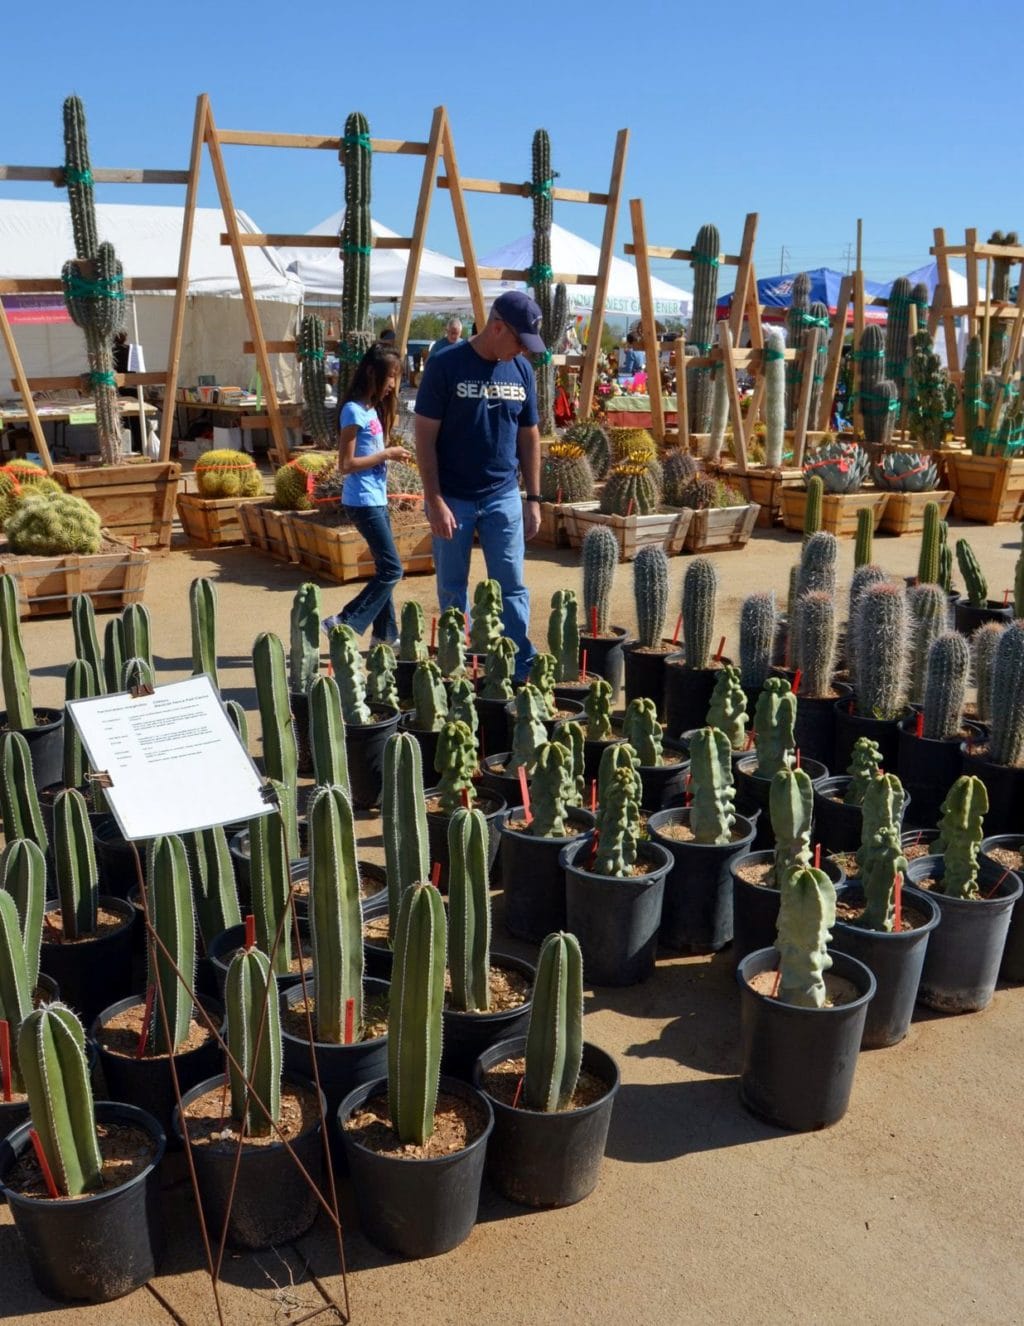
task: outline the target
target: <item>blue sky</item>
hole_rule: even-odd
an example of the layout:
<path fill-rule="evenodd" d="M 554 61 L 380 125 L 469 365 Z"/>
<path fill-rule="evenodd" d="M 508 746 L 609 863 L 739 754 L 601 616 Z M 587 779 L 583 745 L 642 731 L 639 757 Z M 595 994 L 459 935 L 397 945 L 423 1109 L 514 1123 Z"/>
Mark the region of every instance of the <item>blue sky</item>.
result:
<path fill-rule="evenodd" d="M 206 91 L 219 127 L 335 134 L 350 110 L 363 110 L 376 137 L 425 138 L 435 104 L 447 105 L 462 174 L 519 181 L 529 176 L 532 132 L 547 127 L 562 185 L 605 189 L 616 130 L 629 126 L 631 140 L 615 250 L 630 238 L 626 199 L 643 197 L 650 243 L 688 247 L 702 222 L 717 223 L 725 250 L 736 251 L 746 211 L 759 211 L 758 274 L 790 270 L 826 265 L 845 270 L 859 215 L 864 219 L 865 273 L 889 278 L 926 262 L 936 224 L 956 243 L 966 227 L 1024 229 L 1024 187 L 1015 146 L 1021 106 L 1005 7 L 954 4 L 808 3 L 661 4 L 657 2 L 495 5 L 449 0 L 427 4 L 296 6 L 237 1 L 108 7 L 103 18 L 61 1 L 43 6 L 19 6 L 6 16 L 4 98 L 0 161 L 18 164 L 61 163 L 61 100 L 73 90 L 86 102 L 93 165 L 172 167 L 187 165 L 196 94 Z M 225 148 L 235 202 L 265 230 L 304 231 L 341 205 L 343 174 L 333 153 Z M 402 234 L 411 231 L 421 160 L 380 156 L 373 173 L 373 215 Z M 530 229 L 528 201 L 470 195 L 470 215 L 478 254 Z M 431 247 L 454 253 L 458 247 L 447 194 L 436 191 L 428 237 Z M 178 203 L 184 190 L 109 186 L 96 190 L 99 201 Z M 595 241 L 600 237 L 600 209 L 556 203 L 555 220 Z M 0 183 L 0 197 L 61 197 L 52 188 Z M 690 287 L 689 268 L 663 261 L 654 272 Z M 203 160 L 201 203 L 217 202 L 208 160 Z"/>

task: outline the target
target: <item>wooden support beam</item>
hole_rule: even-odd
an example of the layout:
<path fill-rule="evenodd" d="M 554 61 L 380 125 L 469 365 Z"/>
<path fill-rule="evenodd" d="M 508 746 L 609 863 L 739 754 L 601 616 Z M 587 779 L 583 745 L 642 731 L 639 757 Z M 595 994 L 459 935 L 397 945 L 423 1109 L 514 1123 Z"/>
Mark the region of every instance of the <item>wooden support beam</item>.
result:
<path fill-rule="evenodd" d="M 987 243 L 976 243 L 973 247 L 973 252 L 977 257 L 986 258 L 1007 258 L 1013 263 L 1024 262 L 1024 245 L 998 245 Z M 968 245 L 946 245 L 937 241 L 929 250 L 930 256 L 939 256 L 940 252 L 948 256 L 966 256 L 968 249 Z"/>
<path fill-rule="evenodd" d="M 600 249 L 598 272 L 585 360 L 581 376 L 580 395 L 584 410 L 589 414 L 592 407 L 607 293 L 611 275 L 611 265 L 625 163 L 629 145 L 629 129 L 620 129 L 616 136 Z"/>
<path fill-rule="evenodd" d="M 234 145 L 340 151 L 342 146 L 341 136 L 327 136 L 311 134 L 294 134 L 223 129 L 215 132 L 218 145 Z M 426 155 L 428 147 L 426 143 L 401 140 L 371 139 L 372 152 L 384 154 Z"/>
<path fill-rule="evenodd" d="M 476 271 L 479 278 L 509 281 L 530 281 L 531 273 L 529 269 L 520 269 L 489 267 L 477 267 Z M 552 284 L 580 285 L 597 286 L 599 278 L 598 274 L 588 274 L 556 272 L 551 277 Z M 467 277 L 469 271 L 465 265 L 457 265 L 454 270 L 455 277 Z"/>
<path fill-rule="evenodd" d="M 78 390 L 88 393 L 88 373 L 76 375 L 52 376 L 34 376 L 26 380 L 31 391 L 40 392 Z M 134 387 L 152 385 L 165 385 L 167 373 L 158 371 L 142 373 L 114 373 L 116 387 Z M 12 385 L 20 390 L 19 382 L 12 378 Z"/>
<path fill-rule="evenodd" d="M 35 447 L 48 474 L 52 475 L 54 467 L 32 394 L 17 347 L 15 339 L 2 301 L 0 301 L 0 332 L 15 375 L 12 383 L 21 396 Z"/>
<path fill-rule="evenodd" d="M 1024 330 L 1024 279 L 1019 283 L 1017 306 L 1020 315 L 1015 321 L 1012 332 L 1009 351 L 1003 365 L 1000 381 L 1000 387 L 997 391 L 986 421 L 986 426 L 990 438 L 995 437 L 998 431 L 1001 414 L 1009 394 L 1010 383 L 1015 373 Z M 991 441 L 986 454 L 991 454 Z"/>
<path fill-rule="evenodd" d="M 275 341 L 265 340 L 264 347 L 268 353 L 283 354 L 293 354 L 297 353 L 298 344 L 295 338 Z M 243 354 L 256 354 L 255 343 L 251 340 L 245 340 L 242 346 Z"/>
<path fill-rule="evenodd" d="M 690 451 L 690 434 L 688 412 L 688 397 L 686 367 L 685 337 L 681 334 L 674 345 L 673 362 L 676 378 L 677 432 L 679 443 L 685 450 Z"/>
<path fill-rule="evenodd" d="M 950 297 L 943 312 L 943 322 L 946 350 L 947 366 L 950 371 L 959 371 L 959 361 L 957 331 L 952 310 L 952 302 Z M 952 287 L 948 257 L 950 252 L 945 243 L 945 231 L 941 228 L 935 228 L 933 232 L 934 244 L 934 252 L 937 258 L 938 283 L 946 288 L 946 292 L 951 292 Z"/>
<path fill-rule="evenodd" d="M 62 294 L 62 285 L 59 277 L 0 279 L 0 294 Z M 125 277 L 123 281 L 123 290 L 135 292 L 175 290 L 178 284 L 178 276 L 165 276 L 161 277 Z"/>
<path fill-rule="evenodd" d="M 242 247 L 262 248 L 277 247 L 320 249 L 340 249 L 339 236 L 277 233 L 259 233 L 255 234 L 243 233 L 240 238 Z M 384 250 L 409 250 L 413 242 L 410 237 L 393 236 L 373 236 L 372 241 L 372 248 Z M 223 233 L 219 236 L 221 246 L 230 246 L 231 240 L 229 234 Z"/>
<path fill-rule="evenodd" d="M 433 182 L 445 143 L 447 128 L 447 114 L 443 106 L 434 108 L 416 208 L 413 233 L 410 242 L 410 254 L 406 268 L 396 330 L 396 343 L 404 351 L 406 347 L 433 196 Z"/>
<path fill-rule="evenodd" d="M 851 295 L 852 279 L 848 273 L 841 279 L 829 348 L 818 418 L 814 423 L 817 431 L 828 431 L 833 405 L 837 388 L 846 327 L 846 317 Z"/>
<path fill-rule="evenodd" d="M 746 472 L 748 467 L 746 443 L 744 431 L 744 420 L 735 370 L 733 366 L 733 341 L 728 320 L 724 319 L 718 322 L 718 345 L 721 351 L 723 361 L 715 371 L 724 373 L 729 405 L 729 412 L 733 433 L 733 448 L 738 470 L 741 474 Z"/>
<path fill-rule="evenodd" d="M 520 183 L 498 181 L 483 179 L 462 178 L 459 182 L 462 191 L 527 198 L 532 198 L 532 184 L 528 181 Z M 609 199 L 608 194 L 554 186 L 551 190 L 552 200 L 607 206 Z M 439 176 L 436 181 L 437 187 L 450 190 L 451 185 L 448 176 Z"/>
<path fill-rule="evenodd" d="M 648 246 L 648 254 L 650 258 L 690 261 L 693 257 L 693 250 L 660 246 Z M 739 266 L 742 260 L 742 254 L 737 255 L 719 254 L 718 259 L 719 265 Z M 625 244 L 624 251 L 627 255 L 635 256 L 635 247 L 631 244 Z"/>
<path fill-rule="evenodd" d="M 740 251 L 740 257 L 729 320 L 731 341 L 734 346 L 739 342 L 744 316 L 747 309 L 753 263 L 753 255 L 758 223 L 758 213 L 748 213 L 745 219 Z"/>
<path fill-rule="evenodd" d="M 661 384 L 659 354 L 656 345 L 657 338 L 651 275 L 647 255 L 646 232 L 643 203 L 641 199 L 630 199 L 629 206 L 633 239 L 638 255 L 636 265 L 639 298 L 641 311 L 641 323 L 644 345 L 647 352 L 647 383 L 651 414 L 653 435 L 659 444 L 665 444 L 665 422 Z"/>
<path fill-rule="evenodd" d="M 979 298 L 978 265 L 974 250 L 977 240 L 977 230 L 969 227 L 965 232 L 966 264 L 968 317 L 968 338 L 978 334 L 978 325 L 979 321 L 977 313 Z"/>
<path fill-rule="evenodd" d="M 170 170 L 156 170 L 141 168 L 93 168 L 91 173 L 95 183 L 162 185 L 180 185 L 188 183 L 189 175 L 188 171 Z M 60 188 L 66 187 L 64 167 L 44 167 L 9 165 L 0 165 L 0 179 L 12 182 L 49 182 Z"/>
<path fill-rule="evenodd" d="M 756 270 L 751 261 L 748 284 L 746 317 L 749 330 L 751 350 L 763 352 L 764 338 L 761 317 L 763 310 L 758 301 Z M 743 433 L 744 447 L 749 451 L 764 397 L 764 372 L 756 374 L 753 396 L 749 402 L 744 421 Z"/>
<path fill-rule="evenodd" d="M 477 266 L 475 250 L 459 173 L 451 128 L 445 111 L 443 121 L 442 154 L 449 183 L 453 213 L 465 267 L 474 319 L 479 329 L 486 323 L 486 313 L 479 271 Z"/>

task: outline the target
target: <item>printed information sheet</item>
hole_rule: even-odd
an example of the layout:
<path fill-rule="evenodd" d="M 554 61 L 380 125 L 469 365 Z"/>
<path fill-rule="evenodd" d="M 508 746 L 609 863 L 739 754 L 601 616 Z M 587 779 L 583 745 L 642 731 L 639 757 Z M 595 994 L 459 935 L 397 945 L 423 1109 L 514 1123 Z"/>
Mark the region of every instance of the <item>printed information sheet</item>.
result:
<path fill-rule="evenodd" d="M 67 702 L 67 709 L 80 733 L 92 770 L 108 772 L 112 786 L 104 791 L 125 839 L 145 839 L 164 834 L 181 833 L 258 817 L 271 810 L 261 795 L 263 781 L 242 744 L 208 676 L 204 675 L 158 687 L 153 695 L 135 698 L 123 693 Z"/>

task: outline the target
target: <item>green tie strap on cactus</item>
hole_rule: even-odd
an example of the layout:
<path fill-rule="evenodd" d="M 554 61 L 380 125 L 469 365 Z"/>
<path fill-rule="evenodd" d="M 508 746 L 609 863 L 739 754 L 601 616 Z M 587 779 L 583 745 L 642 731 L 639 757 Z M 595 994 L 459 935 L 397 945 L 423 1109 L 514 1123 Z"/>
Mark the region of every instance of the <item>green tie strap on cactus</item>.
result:
<path fill-rule="evenodd" d="M 231 854 L 224 826 L 216 826 L 183 835 L 187 857 L 197 924 L 205 948 L 220 933 L 241 923 L 242 919 Z"/>
<path fill-rule="evenodd" d="M 747 735 L 747 697 L 740 680 L 739 669 L 726 664 L 718 673 L 706 717 L 707 725 L 723 731 L 728 739 L 732 750 L 737 751 L 745 748 Z M 627 737 L 635 747 L 636 743 L 627 733 Z M 641 756 L 641 763 L 647 762 Z"/>
<path fill-rule="evenodd" d="M 215 690 L 219 690 L 216 637 L 217 617 L 217 595 L 214 583 L 209 579 L 201 577 L 193 580 L 190 585 L 189 594 L 193 676 L 206 675 L 210 678 Z"/>
<path fill-rule="evenodd" d="M 562 503 L 584 502 L 593 499 L 595 478 L 584 448 L 579 444 L 564 440 L 551 444 L 542 460 L 540 482 L 540 495 L 544 501 Z"/>
<path fill-rule="evenodd" d="M 735 818 L 733 806 L 735 797 L 730 744 L 724 733 L 710 726 L 697 731 L 691 740 L 690 748 L 692 799 L 690 810 L 690 827 L 697 842 L 703 844 L 725 845 L 732 841 L 732 831 Z"/>
<path fill-rule="evenodd" d="M 614 534 L 608 527 L 598 525 L 589 530 L 583 539 L 581 549 L 583 577 L 584 633 L 595 633 L 599 636 L 609 634 L 610 604 L 615 572 L 619 559 L 619 544 Z"/>
<path fill-rule="evenodd" d="M 868 787 L 882 775 L 881 754 L 878 744 L 867 737 L 859 737 L 854 744 L 847 772 L 851 780 L 844 797 L 845 804 L 849 806 L 862 806 Z"/>
<path fill-rule="evenodd" d="M 838 541 L 835 535 L 825 531 L 817 531 L 809 536 L 802 546 L 797 581 L 797 596 L 810 592 L 823 591 L 834 596 L 836 587 L 838 552 Z"/>
<path fill-rule="evenodd" d="M 619 768 L 605 782 L 598 811 L 598 845 L 593 871 L 597 874 L 621 878 L 629 874 L 636 861 L 636 841 L 639 818 L 639 802 L 637 798 L 635 777 L 627 770 Z"/>
<path fill-rule="evenodd" d="M 948 740 L 959 739 L 963 724 L 963 712 L 970 661 L 970 648 L 963 636 L 956 632 L 943 632 L 932 642 L 927 659 L 927 670 L 923 701 L 923 737 L 932 740 Z"/>
<path fill-rule="evenodd" d="M 583 806 L 587 791 L 585 781 L 585 736 L 583 728 L 578 722 L 569 719 L 556 730 L 553 741 L 565 747 L 570 757 L 569 767 L 573 783 L 573 790 L 568 799 L 568 804 L 572 806 Z"/>
<path fill-rule="evenodd" d="M 633 589 L 638 629 L 638 642 L 641 648 L 654 649 L 659 648 L 664 631 L 668 600 L 668 561 L 664 550 L 656 544 L 647 544 L 638 549 L 633 566 Z"/>
<path fill-rule="evenodd" d="M 269 960 L 258 948 L 240 949 L 230 962 L 225 983 L 225 1001 L 227 1018 L 228 1074 L 230 1087 L 232 1119 L 251 1137 L 269 1136 L 281 1115 L 281 1084 L 283 1056 L 279 1006 Z"/>
<path fill-rule="evenodd" d="M 395 654 L 391 646 L 383 642 L 379 642 L 371 648 L 367 657 L 366 670 L 366 698 L 369 704 L 383 705 L 396 709 L 400 707 L 396 681 L 397 662 Z"/>
<path fill-rule="evenodd" d="M 457 721 L 448 721 L 442 729 L 437 744 L 435 756 L 435 769 L 439 776 L 437 787 L 439 810 L 445 814 L 450 814 L 466 801 L 471 807 L 475 798 L 473 779 L 477 764 L 477 750 L 475 737 L 467 725 Z"/>
<path fill-rule="evenodd" d="M 104 691 L 104 667 L 96 629 L 95 614 L 91 598 L 86 594 L 76 594 L 72 600 L 71 615 L 74 640 L 75 657 L 87 663 L 91 667 L 96 690 L 92 693 L 101 695 Z"/>
<path fill-rule="evenodd" d="M 276 973 L 286 976 L 289 972 L 292 954 L 291 943 L 292 929 L 290 910 L 291 885 L 288 842 L 284 819 L 280 811 L 272 811 L 267 815 L 249 822 L 251 894 L 257 945 L 267 954 L 274 952 L 273 966 Z"/>
<path fill-rule="evenodd" d="M 476 692 L 474 684 L 468 677 L 462 677 L 452 683 L 448 697 L 448 721 L 458 721 L 467 726 L 476 742 L 479 726 L 479 718 L 476 706 Z"/>
<path fill-rule="evenodd" d="M 553 1113 L 571 1107 L 581 1068 L 583 1048 L 583 982 L 581 950 L 576 937 L 570 933 L 558 932 L 547 936 L 540 947 L 526 1043 L 523 1103 L 526 1109 Z"/>
<path fill-rule="evenodd" d="M 382 797 L 383 840 L 388 894 L 389 934 L 395 936 L 401 897 L 408 888 L 427 879 L 429 874 L 429 853 L 421 750 L 418 742 L 410 734 L 399 732 L 390 737 L 385 746 Z"/>
<path fill-rule="evenodd" d="M 898 828 L 883 828 L 874 833 L 870 841 L 864 840 L 858 853 L 859 879 L 865 897 L 865 908 L 857 924 L 866 929 L 889 933 L 893 932 L 895 923 L 895 895 L 897 875 L 905 876 L 908 864 L 900 843 L 900 834 Z"/>
<path fill-rule="evenodd" d="M 921 543 L 919 555 L 917 580 L 919 584 L 938 583 L 940 574 L 941 516 L 938 504 L 932 500 L 925 504 Z"/>
<path fill-rule="evenodd" d="M 926 331 L 920 331 L 912 338 L 913 350 L 910 366 L 908 402 L 908 424 L 912 437 L 927 449 L 940 448 L 945 440 L 958 399 L 958 394 L 934 350 L 932 339 Z"/>
<path fill-rule="evenodd" d="M 658 718 L 657 707 L 654 701 L 646 697 L 636 697 L 628 704 L 622 723 L 622 733 L 637 755 L 640 765 L 646 767 L 656 767 L 661 765 L 663 752 L 662 741 L 663 733 Z"/>
<path fill-rule="evenodd" d="M 1005 628 L 994 652 L 989 696 L 990 706 L 990 738 L 989 757 L 994 763 L 1008 767 L 1016 767 L 1024 757 L 1024 622 L 1016 621 Z"/>
<path fill-rule="evenodd" d="M 263 740 L 264 765 L 267 776 L 293 789 L 297 787 L 297 748 L 286 678 L 284 649 L 280 639 L 272 633 L 264 632 L 257 637 L 253 647 L 253 665 Z"/>
<path fill-rule="evenodd" d="M 532 818 L 527 831 L 533 836 L 543 838 L 566 837 L 569 831 L 566 815 L 567 806 L 573 803 L 575 789 L 572 766 L 572 755 L 568 747 L 554 740 L 539 746 L 530 787 Z"/>
<path fill-rule="evenodd" d="M 806 480 L 807 497 L 805 502 L 803 532 L 805 539 L 809 538 L 813 533 L 821 529 L 822 517 L 822 506 L 824 490 L 824 482 L 820 475 L 812 474 Z"/>
<path fill-rule="evenodd" d="M 697 557 L 689 565 L 684 576 L 682 595 L 682 611 L 686 661 L 686 666 L 693 669 L 707 669 L 710 665 L 719 577 L 714 564 L 707 558 Z"/>
<path fill-rule="evenodd" d="M 513 679 L 515 667 L 515 658 L 518 651 L 517 645 L 508 637 L 501 637 L 495 641 L 486 658 L 482 696 L 486 699 L 498 699 L 509 700 L 513 698 Z"/>
<path fill-rule="evenodd" d="M 88 815 L 88 804 L 77 790 L 67 789 L 57 794 L 54 803 L 54 855 L 56 882 L 60 903 L 63 938 L 69 942 L 96 932 L 99 890 L 99 877 L 94 850 L 92 829 Z"/>
<path fill-rule="evenodd" d="M 857 849 L 856 858 L 860 866 L 866 858 L 865 845 L 870 846 L 876 835 L 884 830 L 894 830 L 898 832 L 901 826 L 905 794 L 902 784 L 895 774 L 882 774 L 867 784 L 861 803 L 862 823 L 862 833 L 861 846 Z"/>
<path fill-rule="evenodd" d="M 488 869 L 488 829 L 485 817 L 479 810 L 466 810 L 459 808 L 452 816 L 448 825 L 449 871 L 448 922 L 448 964 L 450 976 L 452 1007 L 465 1012 L 486 1012 L 490 1010 L 490 958 L 491 920 Z"/>
<path fill-rule="evenodd" d="M 495 647 L 502 634 L 503 599 L 500 585 L 496 580 L 487 579 L 478 583 L 475 588 L 471 613 L 470 647 L 472 652 L 478 655 L 487 654 Z"/>
<path fill-rule="evenodd" d="M 299 587 L 293 598 L 290 617 L 289 689 L 294 694 L 306 695 L 313 679 L 317 676 L 320 666 L 320 642 L 322 605 L 319 587 L 307 581 Z"/>
<path fill-rule="evenodd" d="M 549 652 L 557 659 L 558 671 L 558 682 L 564 684 L 580 681 L 580 635 L 578 615 L 578 604 L 575 591 L 568 589 L 559 589 L 552 595 L 547 637 Z"/>
<path fill-rule="evenodd" d="M 397 656 L 400 661 L 411 662 L 418 662 L 428 658 L 428 650 L 423 638 L 424 634 L 424 614 L 421 605 L 412 599 L 402 604 L 400 616 L 400 632 Z"/>
<path fill-rule="evenodd" d="M 338 400 L 345 399 L 359 361 L 372 342 L 370 314 L 370 270 L 373 239 L 371 217 L 371 172 L 372 150 L 366 117 L 355 111 L 347 117 L 339 156 L 345 172 L 345 209 L 340 236 L 343 270 Z"/>
<path fill-rule="evenodd" d="M 700 227 L 692 248 L 691 266 L 694 284 L 693 307 L 687 345 L 695 345 L 701 354 L 706 354 L 713 342 L 717 312 L 718 263 L 720 250 L 720 238 L 718 228 L 710 223 Z M 712 383 L 708 368 L 687 368 L 693 376 L 692 388 L 688 382 L 689 428 L 691 433 L 707 433 L 710 427 Z"/>
<path fill-rule="evenodd" d="M 858 715 L 886 720 L 897 718 L 903 711 L 907 684 L 906 663 L 909 640 L 909 627 L 906 597 L 902 587 L 885 581 L 868 587 L 860 598 L 850 652 L 856 654 L 855 704 Z"/>
<path fill-rule="evenodd" d="M 464 613 L 458 607 L 449 607 L 442 612 L 438 621 L 437 651 L 436 660 L 443 676 L 451 680 L 464 674 L 466 665 L 465 632 L 466 621 Z"/>
<path fill-rule="evenodd" d="M 119 618 L 114 618 L 107 622 L 104 631 L 103 677 L 106 693 L 114 693 L 121 690 L 121 679 L 126 653 L 123 621 Z"/>
<path fill-rule="evenodd" d="M 806 1008 L 822 1008 L 826 1001 L 824 974 L 833 964 L 826 948 L 835 920 L 835 890 L 827 875 L 813 868 L 795 870 L 779 883 L 780 901 L 776 945 L 780 955 L 780 977 L 778 997 L 781 1001 Z"/>
<path fill-rule="evenodd" d="M 366 686 L 364 665 L 359 650 L 357 637 L 350 626 L 339 624 L 332 628 L 329 637 L 329 653 L 334 675 L 339 688 L 345 723 L 364 726 L 372 721 L 372 714 L 366 702 Z"/>
<path fill-rule="evenodd" d="M 788 411 L 792 408 L 791 401 L 787 407 L 787 366 L 783 359 L 784 343 L 781 336 L 775 332 L 770 332 L 765 342 L 764 370 L 766 431 L 764 440 L 766 468 L 779 469 L 782 464 Z M 794 395 L 796 391 L 795 385 L 791 380 L 788 391 Z M 793 379 L 792 370 L 788 376 Z"/>
<path fill-rule="evenodd" d="M 298 339 L 297 351 L 300 364 L 303 399 L 303 419 L 305 431 L 310 434 L 316 446 L 327 449 L 334 443 L 336 430 L 326 408 L 327 386 L 325 372 L 324 322 L 316 315 L 305 315 L 301 320 Z"/>
<path fill-rule="evenodd" d="M 161 943 L 150 942 L 148 946 L 148 985 L 156 988 L 157 996 L 153 1003 L 147 1041 L 151 1053 L 161 1055 L 175 1052 L 188 1038 L 193 1014 L 192 1000 L 187 991 L 195 987 L 196 949 L 195 918 L 186 849 L 181 837 L 169 835 L 155 838 L 150 846 L 148 863 L 147 900 L 148 917 Z M 168 1038 L 160 1004 L 166 1011 Z"/>
<path fill-rule="evenodd" d="M 417 730 L 427 732 L 439 732 L 448 716 L 448 702 L 441 671 L 437 664 L 429 660 L 423 660 L 416 665 L 413 676 L 412 691 L 414 704 L 413 725 Z"/>
<path fill-rule="evenodd" d="M 63 745 L 62 780 L 65 787 L 81 788 L 85 782 L 88 767 L 81 740 L 74 723 L 66 713 L 63 728 Z M 65 678 L 65 702 L 92 697 L 96 694 L 95 681 L 90 664 L 76 658 L 68 667 Z"/>
<path fill-rule="evenodd" d="M 921 704 L 924 698 L 929 654 L 932 645 L 946 629 L 948 618 L 948 602 L 945 592 L 936 584 L 923 584 L 910 588 L 907 595 L 910 621 L 909 683 L 908 698 L 911 704 Z"/>
<path fill-rule="evenodd" d="M 773 879 L 776 886 L 794 870 L 811 864 L 811 831 L 813 815 L 813 785 L 805 770 L 783 768 L 773 776 L 769 791 L 769 813 L 775 840 L 773 867 Z"/>
<path fill-rule="evenodd" d="M 354 818 L 351 803 L 342 786 L 326 786 L 315 790 L 308 811 L 310 831 L 310 921 L 316 1001 L 316 1039 L 335 1045 L 345 1042 L 346 1009 L 351 1006 L 353 1034 L 358 1040 L 363 1024 L 363 983 L 364 963 L 359 871 L 357 862 Z"/>
<path fill-rule="evenodd" d="M 557 662 L 552 654 L 537 652 L 532 660 L 527 681 L 539 694 L 543 705 L 542 716 L 550 718 L 554 716 L 556 709 L 554 687 L 557 682 Z"/>
<path fill-rule="evenodd" d="M 936 880 L 934 888 L 945 895 L 966 900 L 978 897 L 978 857 L 983 836 L 983 819 L 989 808 L 987 789 L 981 780 L 971 775 L 962 775 L 951 787 L 942 805 L 938 836 L 932 850 L 944 857 L 944 872 L 941 880 Z"/>
<path fill-rule="evenodd" d="M 130 604 L 123 609 L 121 616 L 124 628 L 124 649 L 125 657 L 141 658 L 146 663 L 151 673 L 155 672 L 152 647 L 152 623 L 150 611 L 144 604 Z"/>
<path fill-rule="evenodd" d="M 17 1040 L 17 1059 L 27 1095 L 31 1119 L 54 1180 L 62 1194 L 72 1198 L 89 1192 L 100 1185 L 102 1164 L 97 1137 L 84 1030 L 72 1010 L 61 1003 L 51 1003 L 29 1013 L 21 1024 Z"/>
<path fill-rule="evenodd" d="M 418 883 L 403 894 L 394 939 L 395 953 L 390 998 L 388 1050 L 388 1105 L 393 1128 L 405 1145 L 421 1145 L 432 1135 L 440 1074 L 445 965 L 445 917 L 441 896 L 431 884 Z"/>
<path fill-rule="evenodd" d="M 318 675 L 313 679 L 308 691 L 309 737 L 313 763 L 314 783 L 319 786 L 336 785 L 349 790 L 346 735 L 339 687 L 333 677 Z"/>
<path fill-rule="evenodd" d="M 27 946 L 21 929 L 17 907 L 12 895 L 0 890 L 0 1018 L 8 1023 L 12 1038 L 12 1054 L 11 1058 L 12 1086 L 15 1091 L 23 1089 L 17 1067 L 16 1056 L 13 1052 L 19 1027 L 32 1010 L 34 982 L 30 982 Z M 42 913 L 40 904 L 40 931 Z"/>
<path fill-rule="evenodd" d="M 801 596 L 797 602 L 792 641 L 794 665 L 801 673 L 801 695 L 814 698 L 824 698 L 833 694 L 832 680 L 835 669 L 837 630 L 835 616 L 835 601 L 833 595 L 825 591 L 815 591 Z"/>
<path fill-rule="evenodd" d="M 542 720 L 546 715 L 546 707 L 543 696 L 535 687 L 526 683 L 515 696 L 515 717 L 511 756 L 508 767 L 508 772 L 517 773 L 522 767 L 529 776 L 534 770 L 538 752 L 547 742 L 547 732 Z"/>
<path fill-rule="evenodd" d="M 26 739 L 18 731 L 7 731 L 0 736 L 0 804 L 5 838 L 8 843 L 17 838 L 29 838 L 45 852 L 50 846 L 36 791 L 30 752 Z"/>
<path fill-rule="evenodd" d="M 977 607 L 986 607 L 988 599 L 988 584 L 972 547 L 964 537 L 956 541 L 955 550 L 956 558 L 965 587 L 970 605 Z"/>
<path fill-rule="evenodd" d="M 612 703 L 612 685 L 603 678 L 596 678 L 591 684 L 584 700 L 584 710 L 586 717 L 586 736 L 588 741 L 609 741 L 613 736 L 611 717 Z"/>
<path fill-rule="evenodd" d="M 744 688 L 751 691 L 760 690 L 770 672 L 777 619 L 775 597 L 773 591 L 761 591 L 745 597 L 741 606 L 739 640 L 740 680 Z"/>
<path fill-rule="evenodd" d="M 795 741 L 794 734 L 797 700 L 787 680 L 771 676 L 766 681 L 755 707 L 754 730 L 758 776 L 771 779 L 781 769 L 792 767 L 795 755 Z"/>
<path fill-rule="evenodd" d="M 0 576 L 0 674 L 8 729 L 20 731 L 36 727 L 36 721 L 32 705 L 30 676 L 24 654 L 19 618 L 18 591 L 14 576 Z"/>

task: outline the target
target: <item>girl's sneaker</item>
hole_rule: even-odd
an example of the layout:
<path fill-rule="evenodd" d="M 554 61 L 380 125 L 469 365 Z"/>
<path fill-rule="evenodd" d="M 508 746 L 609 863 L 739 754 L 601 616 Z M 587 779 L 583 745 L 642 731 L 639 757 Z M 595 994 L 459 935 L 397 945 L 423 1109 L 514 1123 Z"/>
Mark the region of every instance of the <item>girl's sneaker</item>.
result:
<path fill-rule="evenodd" d="M 321 627 L 323 633 L 329 638 L 331 630 L 336 626 L 342 624 L 341 619 L 339 615 L 332 615 L 327 618 L 322 620 Z"/>

